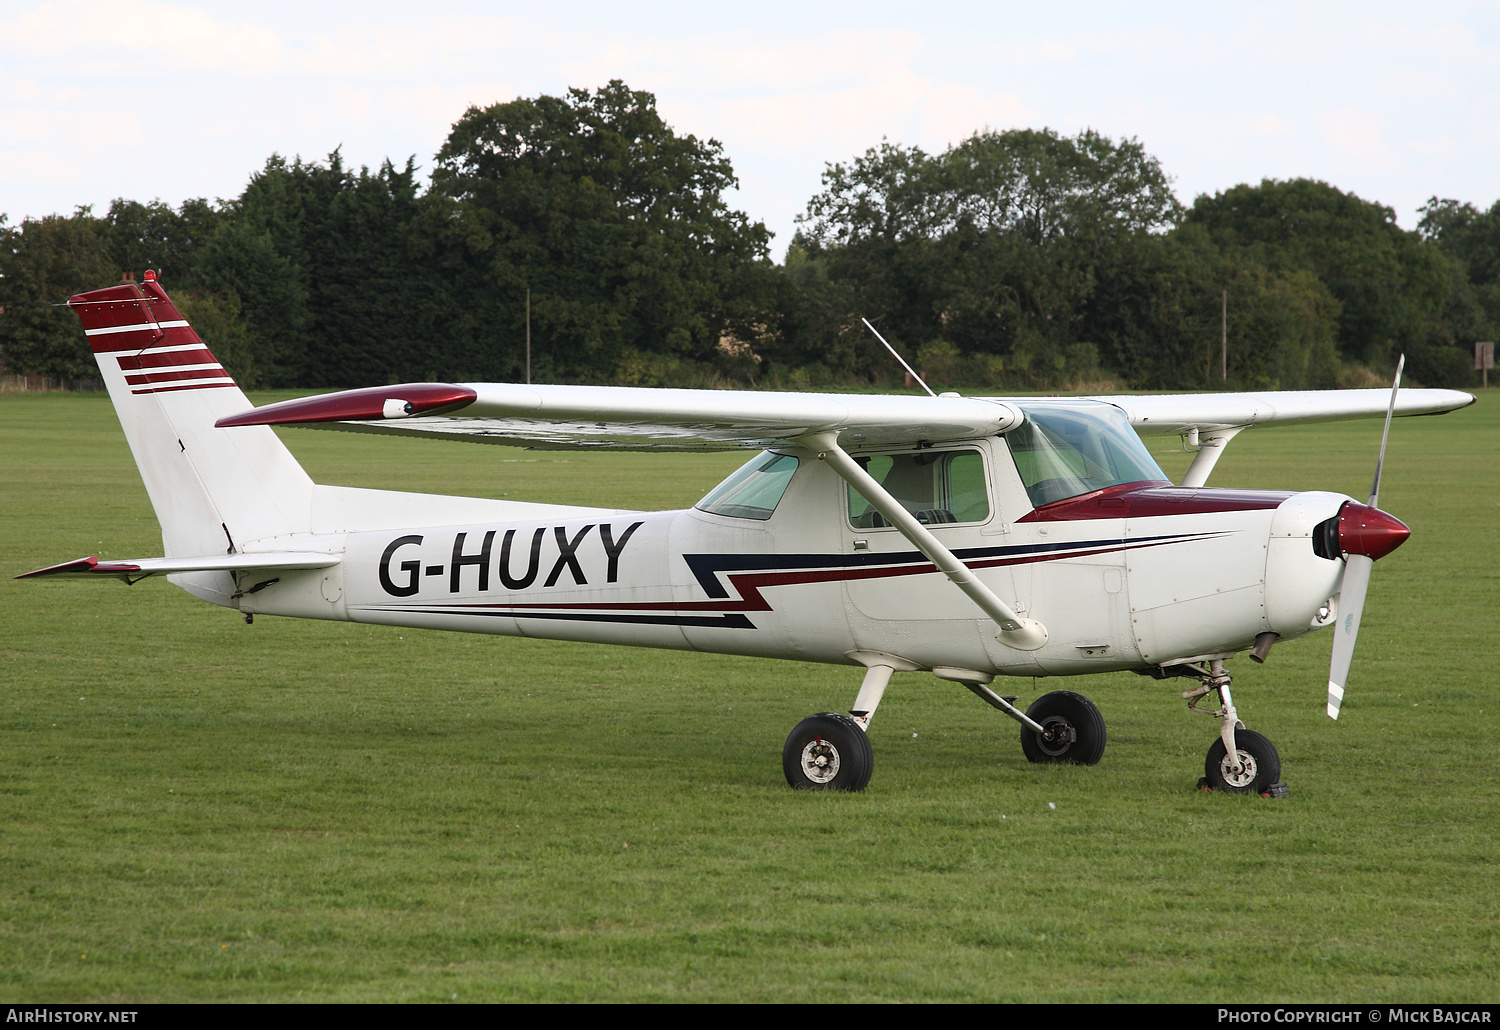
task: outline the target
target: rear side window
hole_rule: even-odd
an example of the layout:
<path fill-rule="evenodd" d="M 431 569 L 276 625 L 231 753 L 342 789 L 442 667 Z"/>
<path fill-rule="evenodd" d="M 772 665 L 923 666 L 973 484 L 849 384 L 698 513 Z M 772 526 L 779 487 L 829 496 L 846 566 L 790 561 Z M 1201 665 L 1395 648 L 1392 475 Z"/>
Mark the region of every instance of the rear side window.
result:
<path fill-rule="evenodd" d="M 912 453 L 876 455 L 854 459 L 920 522 L 929 525 L 983 522 L 989 518 L 990 510 L 983 458 L 978 451 L 923 451 Z M 885 528 L 889 523 L 852 487 L 847 487 L 848 518 L 853 528 Z"/>

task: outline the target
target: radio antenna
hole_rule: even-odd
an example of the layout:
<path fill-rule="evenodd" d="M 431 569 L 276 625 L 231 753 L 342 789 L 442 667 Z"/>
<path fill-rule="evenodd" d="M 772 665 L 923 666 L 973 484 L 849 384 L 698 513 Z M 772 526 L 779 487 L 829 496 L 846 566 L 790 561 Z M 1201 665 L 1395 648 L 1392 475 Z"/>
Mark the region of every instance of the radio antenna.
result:
<path fill-rule="evenodd" d="M 922 379 L 867 319 L 862 318 L 862 322 L 871 332 L 886 348 L 912 378 L 916 380 L 929 395 L 935 397 L 937 396 Z"/>

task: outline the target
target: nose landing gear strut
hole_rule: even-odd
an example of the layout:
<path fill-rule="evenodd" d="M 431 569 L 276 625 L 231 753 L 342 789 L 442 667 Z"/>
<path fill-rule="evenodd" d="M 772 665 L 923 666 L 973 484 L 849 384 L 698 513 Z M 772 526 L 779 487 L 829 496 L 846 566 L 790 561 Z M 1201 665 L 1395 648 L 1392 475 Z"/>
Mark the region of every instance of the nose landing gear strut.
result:
<path fill-rule="evenodd" d="M 1200 789 L 1223 791 L 1231 793 L 1254 793 L 1269 797 L 1284 797 L 1288 792 L 1286 785 L 1280 782 L 1280 757 L 1274 745 L 1263 735 L 1246 729 L 1240 720 L 1230 692 L 1231 678 L 1225 670 L 1223 659 L 1212 659 L 1206 666 L 1200 663 L 1184 666 L 1185 674 L 1197 676 L 1200 685 L 1182 693 L 1190 711 L 1220 719 L 1220 736 L 1209 749 L 1205 761 L 1205 775 L 1199 782 Z M 1218 697 L 1218 708 L 1209 708 L 1199 703 L 1210 695 Z"/>

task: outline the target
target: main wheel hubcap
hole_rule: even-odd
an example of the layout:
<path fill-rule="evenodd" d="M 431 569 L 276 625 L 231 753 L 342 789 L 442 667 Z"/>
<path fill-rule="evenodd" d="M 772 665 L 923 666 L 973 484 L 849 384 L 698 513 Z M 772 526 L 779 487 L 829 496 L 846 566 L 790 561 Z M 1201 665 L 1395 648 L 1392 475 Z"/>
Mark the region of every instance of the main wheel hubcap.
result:
<path fill-rule="evenodd" d="M 802 748 L 801 765 L 804 774 L 812 783 L 825 784 L 834 779 L 838 772 L 840 764 L 839 752 L 831 743 L 821 737 L 817 737 Z"/>
<path fill-rule="evenodd" d="M 1038 746 L 1047 756 L 1058 757 L 1065 755 L 1077 740 L 1077 733 L 1071 723 L 1059 716 L 1051 716 L 1040 721 L 1044 731 L 1037 735 Z"/>

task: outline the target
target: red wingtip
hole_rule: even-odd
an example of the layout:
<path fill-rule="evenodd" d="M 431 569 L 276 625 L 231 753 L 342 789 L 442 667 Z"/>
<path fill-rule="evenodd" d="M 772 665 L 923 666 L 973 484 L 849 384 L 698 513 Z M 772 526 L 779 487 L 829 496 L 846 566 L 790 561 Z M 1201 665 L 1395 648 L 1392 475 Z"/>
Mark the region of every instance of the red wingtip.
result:
<path fill-rule="evenodd" d="M 478 394 L 470 388 L 450 384 L 422 383 L 353 390 L 280 402 L 219 419 L 214 425 L 219 428 L 255 425 L 285 425 L 357 420 L 379 420 L 425 414 L 445 414 L 471 404 Z M 400 415 L 393 416 L 386 414 L 389 401 L 404 401 Z"/>
<path fill-rule="evenodd" d="M 1342 508 L 1339 517 L 1339 545 L 1344 554 L 1358 554 L 1377 560 L 1392 552 L 1409 538 L 1410 529 L 1399 520 L 1385 512 L 1354 502 L 1348 502 Z"/>

